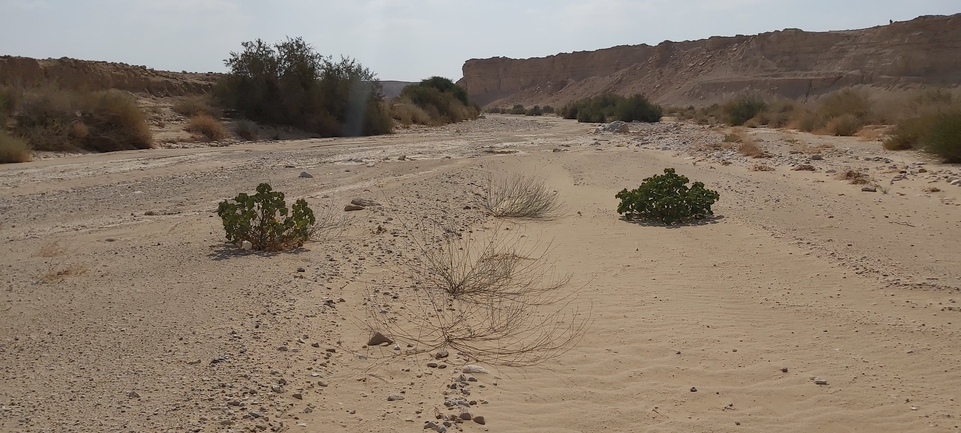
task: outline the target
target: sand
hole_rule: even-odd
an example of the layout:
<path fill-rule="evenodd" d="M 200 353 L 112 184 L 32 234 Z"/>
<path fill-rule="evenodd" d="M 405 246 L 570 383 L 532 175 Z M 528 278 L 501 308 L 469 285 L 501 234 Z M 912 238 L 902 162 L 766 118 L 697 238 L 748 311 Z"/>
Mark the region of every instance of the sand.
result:
<path fill-rule="evenodd" d="M 468 411 L 486 422 L 453 424 L 448 431 L 841 432 L 959 431 L 961 375 L 961 265 L 961 188 L 947 183 L 961 171 L 914 153 L 884 151 L 877 142 L 766 130 L 746 131 L 774 158 L 750 160 L 718 146 L 725 131 L 684 124 L 634 125 L 630 134 L 594 133 L 593 127 L 559 119 L 493 116 L 473 122 L 370 138 L 266 142 L 214 148 L 168 149 L 66 157 L 0 167 L 0 431 L 324 431 L 419 431 L 438 414 L 460 414 L 443 403 L 456 396 L 475 403 Z M 404 265 L 419 256 L 420 226 L 451 228 L 464 236 L 506 232 L 551 245 L 548 260 L 572 278 L 564 289 L 589 327 L 571 349 L 535 366 L 517 367 L 485 363 L 454 353 L 440 361 L 399 339 L 400 346 L 367 347 L 372 304 L 397 312 L 417 306 L 419 293 Z M 216 203 L 265 181 L 292 198 L 306 198 L 315 209 L 350 218 L 348 232 L 281 254 L 245 253 L 225 243 Z M 619 220 L 614 194 L 667 167 L 721 192 L 714 220 L 671 228 Z M 477 207 L 484 179 L 517 173 L 542 175 L 563 201 L 563 212 L 551 221 L 498 221 Z M 868 193 L 828 172 L 864 168 L 880 189 Z M 352 198 L 367 198 L 379 204 L 351 214 L 341 211 Z M 467 362 L 489 370 L 464 383 L 456 381 Z M 809 162 L 816 172 L 790 170 Z M 774 171 L 751 171 L 756 164 L 769 165 Z M 810 158 L 817 145 L 822 159 Z"/>

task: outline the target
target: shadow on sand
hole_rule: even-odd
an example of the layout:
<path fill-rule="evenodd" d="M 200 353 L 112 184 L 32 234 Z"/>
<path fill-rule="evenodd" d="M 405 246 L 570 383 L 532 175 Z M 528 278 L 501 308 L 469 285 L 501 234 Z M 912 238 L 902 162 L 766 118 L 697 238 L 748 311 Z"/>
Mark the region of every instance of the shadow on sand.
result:
<path fill-rule="evenodd" d="M 207 256 L 215 261 L 223 261 L 241 257 L 251 256 L 268 257 L 272 257 L 284 254 L 298 254 L 311 251 L 303 247 L 300 247 L 289 250 L 269 252 L 264 251 L 244 250 L 230 243 L 224 243 L 210 246 L 211 251 Z"/>
<path fill-rule="evenodd" d="M 695 219 L 683 222 L 668 225 L 657 221 L 652 221 L 640 219 L 626 219 L 623 215 L 620 219 L 625 222 L 646 227 L 657 227 L 669 229 L 676 229 L 694 226 L 700 226 L 716 224 L 721 220 L 725 218 L 723 215 L 716 215 L 700 219 Z"/>

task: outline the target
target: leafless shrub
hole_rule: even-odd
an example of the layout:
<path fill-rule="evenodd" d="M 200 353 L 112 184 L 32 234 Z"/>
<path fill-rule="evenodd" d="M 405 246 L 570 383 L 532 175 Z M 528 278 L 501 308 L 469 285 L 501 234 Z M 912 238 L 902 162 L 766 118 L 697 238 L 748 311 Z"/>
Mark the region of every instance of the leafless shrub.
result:
<path fill-rule="evenodd" d="M 859 171 L 851 170 L 845 170 L 847 171 L 838 174 L 838 178 L 842 180 L 848 180 L 851 184 L 855 184 L 862 185 L 871 182 L 871 177 L 867 174 Z"/>
<path fill-rule="evenodd" d="M 553 263 L 546 259 L 551 247 L 526 246 L 518 239 L 503 239 L 495 229 L 494 234 L 466 234 L 461 237 L 448 231 L 419 243 L 422 255 L 407 265 L 407 275 L 414 280 L 417 295 L 411 303 L 391 314 L 375 303 L 371 304 L 371 328 L 386 333 L 393 339 L 410 343 L 418 353 L 450 348 L 479 361 L 499 365 L 523 366 L 537 364 L 568 350 L 579 340 L 589 323 L 590 313 L 581 313 L 573 304 L 575 292 L 561 290 L 568 286 L 570 276 L 557 274 Z"/>
<path fill-rule="evenodd" d="M 35 255 L 37 257 L 50 258 L 58 256 L 64 254 L 67 250 L 59 244 L 59 241 L 55 241 L 41 247 Z"/>
<path fill-rule="evenodd" d="M 62 281 L 67 277 L 81 275 L 86 273 L 88 269 L 84 266 L 79 264 L 71 264 L 58 271 L 52 269 L 47 273 L 41 277 L 42 281 L 46 283 L 54 283 Z"/>
<path fill-rule="evenodd" d="M 309 233 L 310 240 L 317 242 L 323 242 L 337 238 L 345 234 L 353 222 L 352 215 L 346 214 L 335 205 L 336 200 L 329 200 L 326 204 L 320 206 L 316 206 L 313 211 L 316 222 L 312 227 Z"/>
<path fill-rule="evenodd" d="M 741 155 L 754 158 L 761 158 L 765 156 L 766 152 L 762 149 L 754 142 L 749 140 L 745 140 L 738 146 L 738 151 Z"/>
<path fill-rule="evenodd" d="M 481 205 L 487 212 L 496 217 L 535 219 L 548 219 L 554 217 L 560 210 L 560 205 L 556 192 L 548 187 L 545 180 L 539 177 L 516 174 L 508 178 L 495 180 L 492 175 L 488 177 Z"/>
<path fill-rule="evenodd" d="M 221 122 L 207 114 L 203 113 L 193 116 L 184 129 L 189 132 L 201 134 L 209 141 L 219 141 L 225 139 L 227 135 L 226 131 Z"/>

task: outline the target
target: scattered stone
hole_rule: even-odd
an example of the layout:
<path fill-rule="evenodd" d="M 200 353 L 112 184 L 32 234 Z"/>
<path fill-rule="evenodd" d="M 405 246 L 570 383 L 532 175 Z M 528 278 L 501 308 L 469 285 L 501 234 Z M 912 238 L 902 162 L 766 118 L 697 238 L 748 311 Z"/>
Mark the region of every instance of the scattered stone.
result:
<path fill-rule="evenodd" d="M 788 368 L 786 367 L 782 367 L 781 370 L 783 373 L 787 373 L 788 372 Z"/>
<path fill-rule="evenodd" d="M 791 169 L 794 171 L 816 171 L 815 167 L 813 165 L 807 164 L 801 164 Z"/>
<path fill-rule="evenodd" d="M 475 416 L 474 418 L 473 416 L 473 421 L 478 424 L 482 425 L 486 425 L 486 418 L 485 420 L 484 416 Z"/>
<path fill-rule="evenodd" d="M 302 273 L 306 272 L 306 269 L 302 267 L 298 267 L 297 271 L 298 273 Z"/>
<path fill-rule="evenodd" d="M 405 397 L 401 395 L 391 395 L 387 397 L 387 401 L 397 401 L 404 400 Z"/>
<path fill-rule="evenodd" d="M 135 391 L 129 391 L 126 395 L 127 397 L 132 399 L 135 398 L 139 399 L 141 396 Z"/>
<path fill-rule="evenodd" d="M 696 387 L 691 387 L 690 392 L 697 392 L 697 391 Z"/>
<path fill-rule="evenodd" d="M 351 204 L 349 204 L 345 206 L 344 211 L 358 211 L 366 209 L 362 206 Z"/>
<path fill-rule="evenodd" d="M 301 172 L 299 176 L 301 178 L 313 178 L 313 177 L 310 173 L 303 171 L 305 172 Z"/>
<path fill-rule="evenodd" d="M 315 348 L 319 348 L 320 346 L 319 342 L 314 342 L 310 344 L 312 345 L 311 346 Z"/>
<path fill-rule="evenodd" d="M 398 157 L 398 161 L 404 161 L 408 159 L 406 155 L 400 155 L 402 156 Z"/>
<path fill-rule="evenodd" d="M 286 345 L 282 345 L 278 347 L 277 346 L 277 350 L 283 352 L 289 351 L 289 349 Z"/>
<path fill-rule="evenodd" d="M 303 397 L 302 393 L 294 393 L 296 394 L 292 394 L 292 397 L 296 399 L 301 400 L 303 399 Z"/>
<path fill-rule="evenodd" d="M 961 179 L 955 179 L 950 182 L 951 185 L 960 186 L 961 186 Z"/>
<path fill-rule="evenodd" d="M 814 380 L 815 384 L 820 385 L 827 385 L 828 383 L 828 381 L 819 377 L 815 377 Z"/>
<path fill-rule="evenodd" d="M 327 387 L 329 385 L 328 382 L 322 380 L 317 382 L 318 386 L 323 387 Z"/>
<path fill-rule="evenodd" d="M 438 367 L 438 363 L 432 362 L 430 362 L 426 365 L 430 368 L 436 368 Z"/>
<path fill-rule="evenodd" d="M 351 200 L 350 204 L 363 207 L 363 208 L 377 206 L 380 204 L 375 201 L 368 199 L 359 198 L 355 198 Z"/>
<path fill-rule="evenodd" d="M 378 346 L 384 344 L 392 344 L 394 341 L 379 332 L 375 332 L 370 338 L 367 344 L 369 346 Z"/>
<path fill-rule="evenodd" d="M 283 387 L 279 385 L 272 385 L 271 388 L 272 391 L 276 393 L 283 393 Z"/>
<path fill-rule="evenodd" d="M 435 359 L 443 359 L 449 357 L 449 352 L 445 349 L 443 349 L 434 354 Z"/>
<path fill-rule="evenodd" d="M 864 185 L 861 189 L 861 191 L 866 192 L 876 192 L 877 190 L 876 186 L 874 185 Z"/>
<path fill-rule="evenodd" d="M 248 251 L 252 249 L 252 244 L 250 241 L 244 240 L 241 244 L 241 249 Z"/>
<path fill-rule="evenodd" d="M 158 213 L 152 210 L 149 210 L 144 213 L 145 216 L 154 216 Z"/>
<path fill-rule="evenodd" d="M 811 155 L 810 159 L 813 160 L 817 161 L 818 160 L 823 160 L 823 156 L 820 154 L 814 154 L 812 155 Z"/>
<path fill-rule="evenodd" d="M 469 364 L 464 366 L 461 370 L 463 373 L 472 374 L 486 374 L 490 373 L 483 367 L 477 365 Z"/>
<path fill-rule="evenodd" d="M 462 411 L 460 415 L 460 419 L 467 421 L 471 420 L 473 418 L 471 414 L 468 411 L 464 410 L 466 411 Z"/>

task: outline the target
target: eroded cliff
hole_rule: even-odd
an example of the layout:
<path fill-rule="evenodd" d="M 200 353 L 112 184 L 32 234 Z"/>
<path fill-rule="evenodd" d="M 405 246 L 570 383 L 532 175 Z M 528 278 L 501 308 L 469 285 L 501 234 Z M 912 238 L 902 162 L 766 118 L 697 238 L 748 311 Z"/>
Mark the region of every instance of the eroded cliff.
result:
<path fill-rule="evenodd" d="M 497 58 L 468 60 L 463 67 L 463 77 L 459 83 L 467 89 L 471 97 L 483 105 L 499 106 L 516 104 L 561 105 L 572 100 L 609 92 L 627 95 L 641 92 L 659 103 L 675 105 L 704 105 L 725 100 L 738 92 L 748 90 L 795 99 L 817 95 L 851 85 L 865 85 L 889 88 L 922 85 L 953 86 L 961 84 L 961 14 L 949 16 L 929 16 L 862 30 L 827 32 L 807 32 L 792 28 L 752 36 L 714 37 L 703 40 L 643 45 L 621 46 L 589 52 L 564 53 L 542 58 L 522 59 Z"/>

